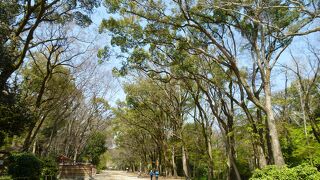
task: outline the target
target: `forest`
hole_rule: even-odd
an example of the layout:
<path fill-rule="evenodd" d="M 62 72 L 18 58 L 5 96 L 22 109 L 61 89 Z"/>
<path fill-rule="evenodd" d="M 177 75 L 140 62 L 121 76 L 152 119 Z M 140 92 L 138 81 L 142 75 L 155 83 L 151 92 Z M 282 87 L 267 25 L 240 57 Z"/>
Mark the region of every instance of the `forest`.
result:
<path fill-rule="evenodd" d="M 146 174 L 155 169 L 160 172 L 160 177 L 166 177 L 202 180 L 226 179 L 230 180 L 253 179 L 275 179 L 284 180 L 305 179 L 316 180 L 320 178 L 320 47 L 320 0 L 314 0 L 22 0 L 0 0 L 0 179 L 26 177 L 30 179 L 41 179 L 47 176 L 56 177 L 59 171 L 57 157 L 62 156 L 76 162 L 90 163 L 97 167 L 98 173 L 106 169 L 124 170 Z M 19 168 L 29 170 L 25 175 Z"/>

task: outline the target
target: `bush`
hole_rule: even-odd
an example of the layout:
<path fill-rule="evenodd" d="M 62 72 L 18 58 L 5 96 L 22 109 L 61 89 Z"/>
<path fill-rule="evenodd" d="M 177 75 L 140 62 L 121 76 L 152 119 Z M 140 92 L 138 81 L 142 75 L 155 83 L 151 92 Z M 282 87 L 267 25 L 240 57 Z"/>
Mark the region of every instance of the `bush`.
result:
<path fill-rule="evenodd" d="M 302 164 L 300 165 L 292 168 L 284 167 L 278 167 L 273 165 L 265 167 L 264 169 L 260 170 L 259 169 L 254 171 L 253 176 L 249 179 L 254 180 L 320 180 L 320 172 L 318 172 L 316 168 L 307 164 Z"/>
<path fill-rule="evenodd" d="M 17 178 L 22 177 L 27 178 L 31 180 L 39 179 L 41 174 L 42 168 L 42 161 L 32 154 L 26 153 L 22 153 L 20 154 L 15 154 L 10 157 L 10 163 L 8 168 L 8 172 L 12 177 L 13 178 Z"/>
<path fill-rule="evenodd" d="M 46 158 L 42 159 L 43 163 L 42 176 L 49 176 L 53 179 L 57 179 L 56 178 L 58 174 L 59 167 L 57 161 L 56 163 L 55 159 L 51 158 Z"/>

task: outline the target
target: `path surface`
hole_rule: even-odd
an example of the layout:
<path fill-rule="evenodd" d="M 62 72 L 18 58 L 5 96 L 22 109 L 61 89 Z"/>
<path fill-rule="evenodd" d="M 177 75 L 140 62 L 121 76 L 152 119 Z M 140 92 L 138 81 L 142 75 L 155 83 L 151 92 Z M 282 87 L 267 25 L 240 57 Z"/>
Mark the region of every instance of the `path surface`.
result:
<path fill-rule="evenodd" d="M 138 174 L 131 173 L 127 173 L 122 171 L 104 171 L 99 174 L 98 173 L 95 177 L 94 176 L 95 180 L 140 180 L 151 179 L 148 177 L 141 177 L 137 178 Z M 168 179 L 163 177 L 159 177 L 159 180 L 178 180 L 176 179 Z M 153 178 L 154 180 L 156 179 L 154 178 Z"/>
<path fill-rule="evenodd" d="M 137 174 L 122 172 L 124 171 L 104 171 L 99 174 L 97 174 L 94 178 L 97 180 L 133 180 L 144 179 L 148 179 L 146 178 L 137 178 L 138 175 Z"/>

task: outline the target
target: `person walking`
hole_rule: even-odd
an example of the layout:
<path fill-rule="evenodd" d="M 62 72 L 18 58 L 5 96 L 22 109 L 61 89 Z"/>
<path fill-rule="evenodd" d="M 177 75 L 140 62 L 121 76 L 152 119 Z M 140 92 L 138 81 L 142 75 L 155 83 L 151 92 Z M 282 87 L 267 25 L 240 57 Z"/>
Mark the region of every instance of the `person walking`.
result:
<path fill-rule="evenodd" d="M 151 179 L 152 180 L 153 178 L 154 173 L 152 169 L 149 174 Z"/>
<path fill-rule="evenodd" d="M 155 174 L 156 180 L 158 180 L 159 175 L 159 171 L 157 170 L 156 169 Z"/>

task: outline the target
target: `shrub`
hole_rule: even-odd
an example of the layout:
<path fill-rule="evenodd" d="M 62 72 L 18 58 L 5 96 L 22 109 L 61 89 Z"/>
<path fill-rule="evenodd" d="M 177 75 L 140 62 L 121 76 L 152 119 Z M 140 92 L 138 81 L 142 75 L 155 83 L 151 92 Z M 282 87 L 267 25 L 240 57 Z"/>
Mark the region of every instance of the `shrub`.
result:
<path fill-rule="evenodd" d="M 253 176 L 249 179 L 254 180 L 320 180 L 320 172 L 318 172 L 316 168 L 307 164 L 302 164 L 292 168 L 285 167 L 287 166 L 282 167 L 278 167 L 273 165 L 265 167 L 264 169 L 260 170 L 259 169 L 254 171 Z"/>
<path fill-rule="evenodd" d="M 42 161 L 32 154 L 26 153 L 22 153 L 20 154 L 15 154 L 10 157 L 10 163 L 8 168 L 8 172 L 13 178 L 17 178 L 22 177 L 34 180 L 35 179 L 39 179 L 41 174 L 42 168 Z"/>
<path fill-rule="evenodd" d="M 56 163 L 55 159 L 51 158 L 46 158 L 42 159 L 43 163 L 42 176 L 49 176 L 53 179 L 57 179 L 56 178 L 58 174 L 59 167 L 57 161 Z"/>

